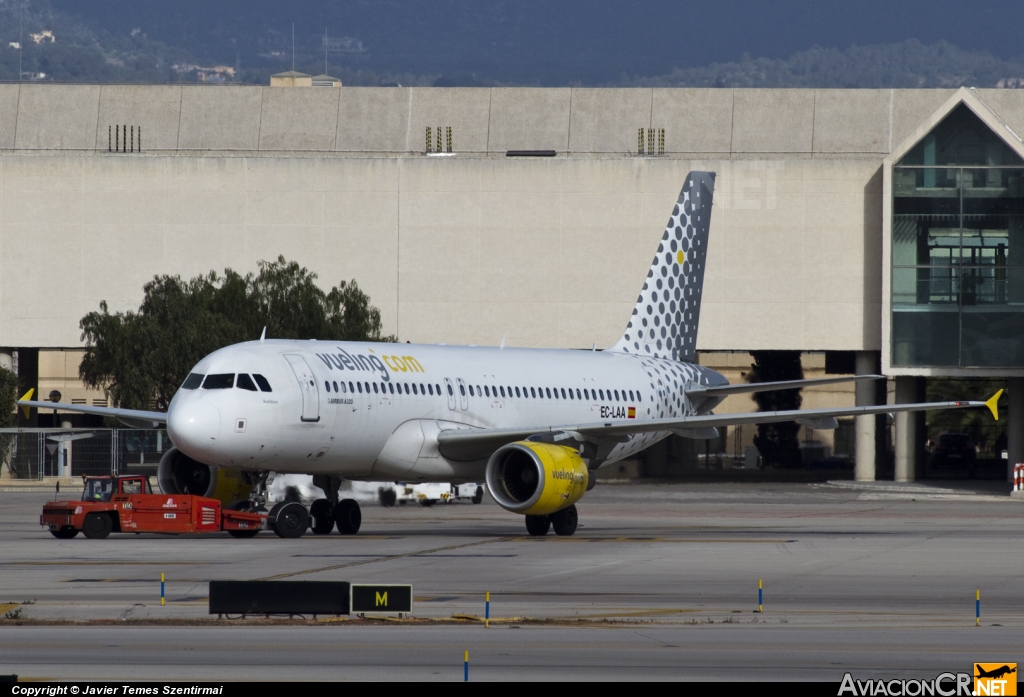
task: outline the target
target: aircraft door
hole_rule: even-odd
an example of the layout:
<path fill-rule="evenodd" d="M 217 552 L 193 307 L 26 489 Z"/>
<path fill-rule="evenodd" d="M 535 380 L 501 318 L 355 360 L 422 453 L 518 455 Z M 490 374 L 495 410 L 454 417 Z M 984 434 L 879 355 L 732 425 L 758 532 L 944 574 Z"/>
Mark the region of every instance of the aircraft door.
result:
<path fill-rule="evenodd" d="M 452 383 L 449 378 L 444 378 L 444 381 L 448 396 L 448 405 L 450 410 L 454 411 L 456 408 L 455 395 Z"/>
<path fill-rule="evenodd" d="M 458 378 L 456 379 L 459 395 L 460 406 L 463 411 L 468 411 L 468 396 L 466 384 L 463 379 Z"/>
<path fill-rule="evenodd" d="M 293 354 L 284 354 L 291 367 L 299 384 L 302 397 L 302 407 L 301 422 L 316 422 L 320 421 L 319 410 L 319 394 L 315 378 L 307 362 L 301 355 Z"/>

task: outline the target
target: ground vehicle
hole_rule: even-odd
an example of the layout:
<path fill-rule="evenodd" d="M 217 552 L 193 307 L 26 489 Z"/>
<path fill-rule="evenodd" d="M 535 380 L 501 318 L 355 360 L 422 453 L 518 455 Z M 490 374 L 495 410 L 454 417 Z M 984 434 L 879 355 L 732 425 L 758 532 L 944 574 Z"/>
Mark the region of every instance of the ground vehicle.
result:
<path fill-rule="evenodd" d="M 977 454 L 977 446 L 968 434 L 960 433 L 945 433 L 940 436 L 932 451 L 932 463 L 934 468 L 953 467 L 964 467 L 973 472 Z"/>
<path fill-rule="evenodd" d="M 71 539 L 81 532 L 91 539 L 103 539 L 113 532 L 132 532 L 185 533 L 226 531 L 234 537 L 252 537 L 265 527 L 266 514 L 222 508 L 219 500 L 199 496 L 154 494 L 146 476 L 104 476 L 86 478 L 81 501 L 48 501 L 44 506 L 40 521 L 58 539 Z"/>
<path fill-rule="evenodd" d="M 404 505 L 409 502 L 417 502 L 426 508 L 440 502 L 450 503 L 457 500 L 468 500 L 475 504 L 481 503 L 483 496 L 483 486 L 479 483 L 470 483 L 458 485 L 446 483 L 416 483 L 396 482 L 394 487 L 378 487 L 378 499 L 383 507 L 393 507 L 396 503 Z"/>

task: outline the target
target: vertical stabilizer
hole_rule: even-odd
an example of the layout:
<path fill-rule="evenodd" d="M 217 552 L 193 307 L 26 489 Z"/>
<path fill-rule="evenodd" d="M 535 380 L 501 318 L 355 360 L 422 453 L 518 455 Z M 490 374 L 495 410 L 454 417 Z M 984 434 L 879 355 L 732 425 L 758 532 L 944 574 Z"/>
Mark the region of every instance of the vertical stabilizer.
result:
<path fill-rule="evenodd" d="M 707 249 L 715 174 L 711 172 L 690 172 L 685 181 L 625 332 L 610 351 L 653 356 L 688 362 L 694 362 Z"/>

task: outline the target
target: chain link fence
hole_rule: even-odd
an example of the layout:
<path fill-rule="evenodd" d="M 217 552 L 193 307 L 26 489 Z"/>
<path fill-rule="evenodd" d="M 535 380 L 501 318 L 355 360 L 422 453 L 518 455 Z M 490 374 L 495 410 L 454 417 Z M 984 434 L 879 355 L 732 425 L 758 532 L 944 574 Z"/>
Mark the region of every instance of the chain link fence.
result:
<path fill-rule="evenodd" d="M 38 479 L 55 476 L 76 477 L 86 475 L 130 474 L 154 475 L 161 456 L 172 445 L 164 429 L 143 430 L 139 429 L 21 429 L 16 432 L 0 434 L 0 463 L 5 475 L 18 479 Z"/>

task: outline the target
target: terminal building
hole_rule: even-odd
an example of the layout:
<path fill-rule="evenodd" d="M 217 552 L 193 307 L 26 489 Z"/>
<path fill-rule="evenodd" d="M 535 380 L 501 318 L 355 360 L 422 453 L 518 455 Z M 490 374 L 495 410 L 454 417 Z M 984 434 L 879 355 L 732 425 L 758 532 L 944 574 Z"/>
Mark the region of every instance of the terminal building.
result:
<path fill-rule="evenodd" d="M 1008 462 L 1024 462 L 1024 177 L 1024 90 L 609 89 L 343 87 L 332 78 L 295 75 L 269 86 L 0 85 L 0 359 L 43 393 L 59 388 L 65 401 L 104 401 L 76 380 L 82 349 L 79 320 L 105 300 L 112 311 L 138 308 L 144 284 L 156 274 L 198 275 L 221 269 L 254 272 L 258 261 L 283 255 L 314 271 L 326 288 L 354 277 L 383 314 L 384 330 L 406 341 L 575 348 L 610 346 L 622 332 L 686 172 L 699 168 L 718 172 L 698 346 L 702 362 L 721 368 L 734 383 L 750 365 L 749 351 L 801 351 L 806 373 L 882 372 L 890 378 L 888 393 L 871 385 L 804 394 L 804 407 L 917 401 L 935 377 L 999 378 L 1009 390 Z M 823 440 L 855 458 L 857 479 L 880 477 L 883 420 L 863 416 Z M 924 438 L 921 417 L 900 415 L 892 428 L 896 480 L 911 480 L 923 474 Z M 725 435 L 734 453 L 751 440 L 752 432 Z M 753 403 L 732 397 L 722 408 L 748 411 Z"/>

